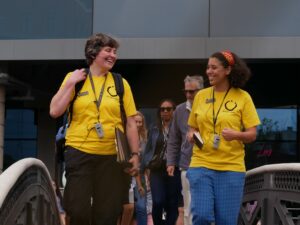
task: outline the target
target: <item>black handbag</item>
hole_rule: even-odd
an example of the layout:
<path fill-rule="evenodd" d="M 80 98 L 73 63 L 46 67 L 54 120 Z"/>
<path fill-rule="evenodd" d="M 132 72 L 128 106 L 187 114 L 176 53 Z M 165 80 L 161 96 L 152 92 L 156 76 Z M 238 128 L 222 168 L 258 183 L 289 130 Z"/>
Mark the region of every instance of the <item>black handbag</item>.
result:
<path fill-rule="evenodd" d="M 154 154 L 154 155 L 148 165 L 148 168 L 151 170 L 162 170 L 166 169 L 166 162 L 165 155 L 165 151 L 163 148 L 163 150 L 158 153 L 159 154 Z"/>
<path fill-rule="evenodd" d="M 162 170 L 166 169 L 166 156 L 167 140 L 164 140 L 164 142 L 160 151 L 154 153 L 154 154 L 148 165 L 148 168 L 151 170 Z"/>

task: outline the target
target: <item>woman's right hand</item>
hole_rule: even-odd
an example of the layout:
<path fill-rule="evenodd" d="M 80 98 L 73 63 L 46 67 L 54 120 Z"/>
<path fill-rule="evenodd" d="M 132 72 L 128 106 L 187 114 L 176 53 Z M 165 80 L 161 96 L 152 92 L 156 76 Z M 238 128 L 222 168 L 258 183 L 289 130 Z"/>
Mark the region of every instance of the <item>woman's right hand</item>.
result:
<path fill-rule="evenodd" d="M 195 128 L 191 127 L 189 127 L 189 129 L 186 135 L 186 139 L 191 143 L 193 144 L 194 142 L 193 135 L 197 130 Z"/>
<path fill-rule="evenodd" d="M 83 67 L 82 69 L 77 69 L 74 71 L 73 71 L 71 75 L 67 81 L 67 83 L 74 85 L 79 82 L 86 79 L 87 75 L 86 71 Z"/>
<path fill-rule="evenodd" d="M 72 97 L 72 93 L 74 92 L 74 88 L 76 84 L 77 83 L 85 79 L 86 79 L 86 74 L 85 69 L 78 69 L 72 72 L 72 73 L 66 82 L 63 88 L 60 88 L 56 94 L 53 97 L 50 104 L 50 112 L 51 117 L 56 118 L 57 118 L 62 115 L 66 110 L 69 104 Z"/>
<path fill-rule="evenodd" d="M 173 166 L 167 166 L 167 170 L 168 176 L 174 176 L 175 166 L 171 165 Z"/>

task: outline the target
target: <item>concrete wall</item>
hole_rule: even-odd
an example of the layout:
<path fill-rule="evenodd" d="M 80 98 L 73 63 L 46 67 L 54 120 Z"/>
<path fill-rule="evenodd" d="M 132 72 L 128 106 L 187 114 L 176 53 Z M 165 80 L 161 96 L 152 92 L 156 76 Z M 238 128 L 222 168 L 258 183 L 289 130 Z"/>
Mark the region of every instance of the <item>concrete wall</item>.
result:
<path fill-rule="evenodd" d="M 204 59 L 209 57 L 213 52 L 225 49 L 231 50 L 244 58 L 254 59 L 275 58 L 300 58 L 300 37 L 223 37 L 221 38 L 119 38 L 121 45 L 119 52 L 119 59 Z M 84 59 L 84 49 L 85 39 L 55 39 L 50 40 L 14 40 L 0 41 L 0 60 L 69 60 Z"/>

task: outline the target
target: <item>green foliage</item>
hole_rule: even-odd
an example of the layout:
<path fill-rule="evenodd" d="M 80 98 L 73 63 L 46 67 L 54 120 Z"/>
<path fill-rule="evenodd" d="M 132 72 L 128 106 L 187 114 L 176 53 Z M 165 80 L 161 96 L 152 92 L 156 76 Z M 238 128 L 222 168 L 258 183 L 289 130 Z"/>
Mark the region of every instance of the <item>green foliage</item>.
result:
<path fill-rule="evenodd" d="M 278 132 L 279 128 L 278 123 L 278 121 L 273 121 L 272 119 L 264 118 L 263 118 L 259 127 L 258 132 L 258 136 L 261 137 L 265 137 L 273 133 L 273 134 L 277 132 Z"/>

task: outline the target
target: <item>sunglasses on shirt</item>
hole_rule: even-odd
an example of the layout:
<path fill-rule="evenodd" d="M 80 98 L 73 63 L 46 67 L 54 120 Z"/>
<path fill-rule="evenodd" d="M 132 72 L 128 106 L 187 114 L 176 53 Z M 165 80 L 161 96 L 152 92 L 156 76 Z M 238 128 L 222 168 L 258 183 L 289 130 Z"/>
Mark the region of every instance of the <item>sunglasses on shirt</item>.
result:
<path fill-rule="evenodd" d="M 169 112 L 174 109 L 172 108 L 174 107 L 160 107 L 160 112 L 165 112 L 165 111 Z"/>

